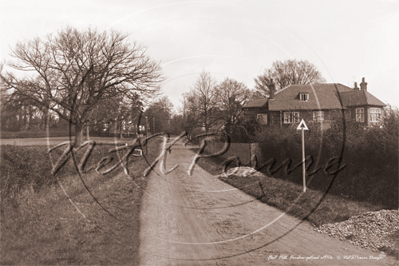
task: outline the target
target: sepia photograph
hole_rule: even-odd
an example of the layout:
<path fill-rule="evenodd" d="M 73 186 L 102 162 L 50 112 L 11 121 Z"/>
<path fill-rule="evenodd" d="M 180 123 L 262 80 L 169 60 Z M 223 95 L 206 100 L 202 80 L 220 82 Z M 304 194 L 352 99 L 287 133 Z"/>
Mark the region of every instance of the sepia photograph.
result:
<path fill-rule="evenodd" d="M 0 265 L 339 265 L 399 265 L 399 34 L 399 0 L 186 0 L 84 0 L 56 1 L 0 0 Z"/>

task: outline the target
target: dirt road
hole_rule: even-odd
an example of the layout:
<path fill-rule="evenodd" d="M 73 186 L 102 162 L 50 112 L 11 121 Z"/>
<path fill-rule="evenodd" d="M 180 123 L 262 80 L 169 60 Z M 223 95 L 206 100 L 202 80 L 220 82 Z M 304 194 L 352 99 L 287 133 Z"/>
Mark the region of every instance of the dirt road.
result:
<path fill-rule="evenodd" d="M 167 175 L 162 175 L 159 170 L 159 164 L 151 174 L 146 193 L 144 197 L 141 214 L 141 234 L 140 260 L 142 265 L 385 265 L 389 263 L 386 258 L 382 259 L 379 253 L 375 253 L 332 238 L 327 237 L 314 231 L 311 225 L 289 216 L 276 209 L 258 201 L 214 177 L 200 167 L 196 165 L 191 176 L 186 173 L 194 156 L 192 152 L 179 141 L 168 155 L 167 164 L 168 169 L 179 163 L 179 167 Z"/>

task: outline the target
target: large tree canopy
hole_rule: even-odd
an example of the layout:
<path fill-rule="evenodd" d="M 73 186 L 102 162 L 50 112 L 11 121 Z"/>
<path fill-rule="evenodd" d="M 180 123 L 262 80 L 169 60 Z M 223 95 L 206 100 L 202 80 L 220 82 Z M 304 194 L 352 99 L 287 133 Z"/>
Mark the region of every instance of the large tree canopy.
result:
<path fill-rule="evenodd" d="M 137 93 L 141 97 L 152 96 L 158 92 L 160 83 L 163 79 L 160 66 L 146 55 L 146 48 L 136 43 L 128 43 L 128 35 L 116 31 L 102 32 L 89 28 L 83 31 L 68 27 L 60 31 L 56 35 L 51 34 L 42 39 L 38 38 L 22 43 L 18 43 L 10 54 L 17 60 L 7 65 L 18 71 L 31 72 L 26 75 L 17 74 L 13 71 L 0 75 L 6 90 L 34 102 L 38 106 L 56 112 L 58 116 L 68 121 L 75 126 L 75 144 L 79 145 L 81 141 L 81 132 L 85 123 L 88 123 L 94 107 L 101 99 L 112 98 L 123 99 L 124 101 L 137 100 Z"/>
<path fill-rule="evenodd" d="M 147 118 L 146 123 L 148 122 L 148 127 L 152 134 L 153 133 L 168 132 L 172 132 L 172 129 L 170 125 L 170 121 L 172 117 L 172 113 L 173 105 L 167 96 L 163 96 L 158 99 L 150 104 L 143 114 Z"/>
<path fill-rule="evenodd" d="M 320 71 L 312 64 L 307 61 L 287 60 L 285 61 L 276 61 L 272 63 L 272 67 L 270 69 L 266 69 L 263 74 L 258 76 L 255 80 L 255 88 L 260 95 L 266 97 L 269 95 L 269 87 L 272 82 L 275 83 L 275 88 L 277 91 L 282 89 L 290 85 L 302 85 L 320 83 L 326 82 L 322 75 Z"/>
<path fill-rule="evenodd" d="M 240 122 L 242 107 L 247 101 L 251 99 L 253 93 L 248 89 L 246 85 L 231 78 L 226 78 L 221 82 L 218 83 L 214 77 L 208 72 L 202 71 L 194 83 L 190 91 L 183 94 L 182 106 L 180 110 L 182 116 L 183 126 L 187 131 L 196 127 L 203 127 L 207 132 L 212 128 L 220 128 L 224 127 L 227 131 L 233 131 Z"/>
<path fill-rule="evenodd" d="M 217 100 L 218 106 L 221 112 L 219 117 L 223 120 L 228 124 L 236 124 L 242 112 L 242 108 L 245 103 L 251 98 L 252 93 L 247 87 L 244 83 L 229 78 L 225 78 L 222 82 L 217 85 L 215 89 L 216 89 Z"/>
<path fill-rule="evenodd" d="M 202 71 L 199 76 L 194 83 L 190 91 L 183 95 L 187 104 L 187 109 L 191 115 L 191 119 L 195 121 L 197 125 L 205 128 L 206 132 L 208 132 L 209 128 L 217 122 L 218 118 L 216 114 L 218 110 L 217 108 L 217 100 L 216 88 L 217 82 L 214 77 L 212 77 L 210 73 L 205 71 Z"/>

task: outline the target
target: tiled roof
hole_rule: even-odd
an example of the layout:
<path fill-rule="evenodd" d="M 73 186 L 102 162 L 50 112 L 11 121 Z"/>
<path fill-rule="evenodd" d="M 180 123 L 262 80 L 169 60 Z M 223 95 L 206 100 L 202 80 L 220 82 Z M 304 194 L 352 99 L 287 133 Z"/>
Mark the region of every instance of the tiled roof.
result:
<path fill-rule="evenodd" d="M 387 105 L 385 104 L 378 99 L 367 91 L 361 90 L 352 90 L 350 91 L 341 93 L 342 103 L 345 107 L 350 106 L 359 106 L 366 105 L 379 106 L 383 107 Z"/>
<path fill-rule="evenodd" d="M 342 106 L 338 97 L 338 93 L 347 91 L 351 91 L 352 89 L 348 87 L 341 84 L 333 83 L 335 84 L 326 84 L 304 85 L 293 85 L 286 88 L 280 91 L 275 94 L 275 99 L 269 101 L 269 110 L 273 111 L 294 110 L 307 110 L 330 109 L 342 109 Z M 299 93 L 309 92 L 309 101 L 303 101 L 299 100 Z"/>
<path fill-rule="evenodd" d="M 308 110 L 331 109 L 340 109 L 351 106 L 369 105 L 374 106 L 386 106 L 385 104 L 367 91 L 361 90 L 356 90 L 338 83 L 333 83 L 329 84 L 299 85 L 292 85 L 276 93 L 274 99 L 259 99 L 248 102 L 244 107 L 267 107 L 268 110 L 273 111 L 298 110 Z M 303 101 L 299 99 L 299 93 L 309 93 L 309 101 Z"/>
<path fill-rule="evenodd" d="M 268 99 L 266 98 L 262 99 L 258 99 L 247 102 L 243 107 L 245 108 L 248 107 L 264 107 L 266 104 Z"/>

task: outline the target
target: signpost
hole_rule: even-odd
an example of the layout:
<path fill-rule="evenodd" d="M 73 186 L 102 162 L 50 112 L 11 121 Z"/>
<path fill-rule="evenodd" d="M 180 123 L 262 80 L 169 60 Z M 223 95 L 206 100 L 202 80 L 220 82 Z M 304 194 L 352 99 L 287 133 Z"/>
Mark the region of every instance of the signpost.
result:
<path fill-rule="evenodd" d="M 304 120 L 302 119 L 298 127 L 297 126 L 297 130 L 301 130 L 302 136 L 302 164 L 303 182 L 303 191 L 306 192 L 306 176 L 305 159 L 305 152 L 304 135 L 304 130 L 308 130 L 308 128 Z"/>
<path fill-rule="evenodd" d="M 146 132 L 146 145 L 145 143 L 146 147 L 146 154 L 148 154 L 148 116 L 144 117 L 146 118 L 146 124 L 145 128 Z"/>

